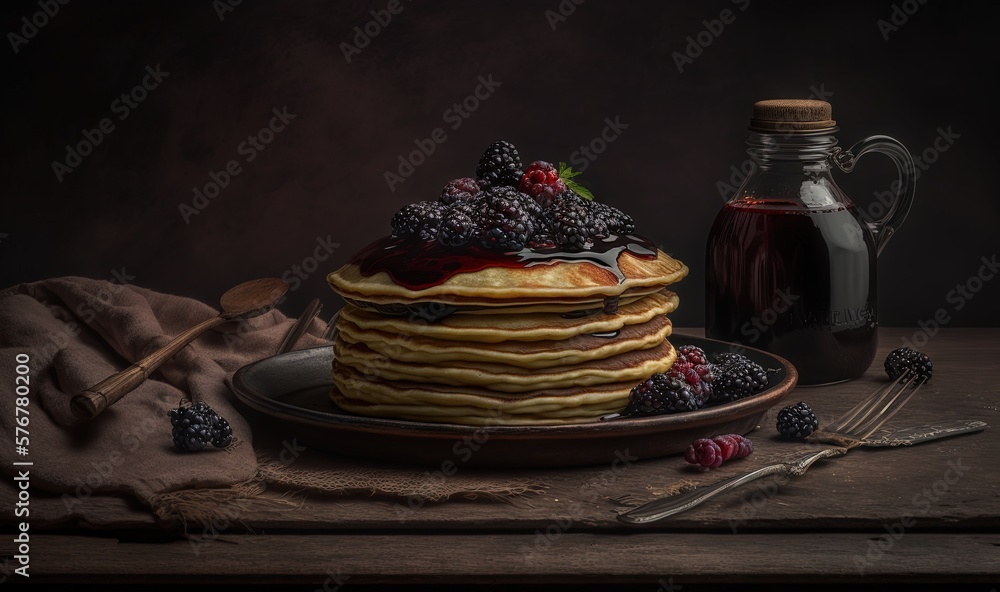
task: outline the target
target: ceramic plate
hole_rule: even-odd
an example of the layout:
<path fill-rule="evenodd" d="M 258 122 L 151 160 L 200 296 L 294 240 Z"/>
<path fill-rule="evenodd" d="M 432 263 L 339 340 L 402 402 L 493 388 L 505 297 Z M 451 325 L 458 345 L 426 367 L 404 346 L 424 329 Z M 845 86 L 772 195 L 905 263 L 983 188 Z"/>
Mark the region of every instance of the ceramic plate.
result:
<path fill-rule="evenodd" d="M 233 391 L 242 402 L 275 420 L 280 431 L 296 437 L 309 446 L 341 454 L 439 467 L 449 460 L 457 466 L 530 467 L 605 464 L 626 453 L 630 458 L 653 458 L 682 452 L 694 439 L 726 433 L 747 434 L 755 428 L 764 413 L 787 396 L 797 384 L 797 371 L 787 360 L 756 349 L 739 348 L 744 354 L 767 369 L 778 369 L 770 375 L 770 387 L 752 397 L 727 404 L 677 414 L 570 425 L 544 426 L 467 426 L 365 417 L 341 411 L 330 401 L 332 345 L 286 353 L 252 363 L 238 370 L 232 380 Z M 734 351 L 732 344 L 701 338 L 677 335 L 670 340 L 677 345 L 688 344 L 698 345 L 709 354 Z"/>

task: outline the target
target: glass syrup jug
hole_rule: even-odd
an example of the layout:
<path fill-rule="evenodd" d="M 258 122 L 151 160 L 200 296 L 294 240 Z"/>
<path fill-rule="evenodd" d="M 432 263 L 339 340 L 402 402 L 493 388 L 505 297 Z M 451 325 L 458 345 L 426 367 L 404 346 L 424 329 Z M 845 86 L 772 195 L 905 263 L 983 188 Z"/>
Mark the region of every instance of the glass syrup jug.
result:
<path fill-rule="evenodd" d="M 907 215 L 914 197 L 915 175 L 913 159 L 901 143 L 884 135 L 864 139 L 845 150 L 837 147 L 837 128 L 829 102 L 810 100 L 772 100 L 755 103 L 747 143 L 753 167 L 742 185 L 718 214 L 708 239 L 706 275 L 707 336 L 768 351 L 790 360 L 800 374 L 799 385 L 819 385 L 848 380 L 862 375 L 873 362 L 878 341 L 876 258 Z M 850 173 L 858 159 L 871 151 L 886 154 L 897 165 L 899 176 L 891 203 L 875 202 L 864 215 L 836 184 L 831 173 L 833 167 Z"/>

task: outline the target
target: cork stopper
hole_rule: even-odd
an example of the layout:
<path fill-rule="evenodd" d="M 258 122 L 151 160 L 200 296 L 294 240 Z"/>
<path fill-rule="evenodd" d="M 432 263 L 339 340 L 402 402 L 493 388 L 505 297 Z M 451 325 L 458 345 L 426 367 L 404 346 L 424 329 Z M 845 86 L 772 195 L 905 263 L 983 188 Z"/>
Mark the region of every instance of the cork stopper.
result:
<path fill-rule="evenodd" d="M 817 100 L 779 99 L 757 101 L 753 107 L 753 113 L 749 130 L 761 132 L 807 133 L 831 130 L 835 129 L 836 123 L 832 118 L 832 108 L 829 102 Z"/>

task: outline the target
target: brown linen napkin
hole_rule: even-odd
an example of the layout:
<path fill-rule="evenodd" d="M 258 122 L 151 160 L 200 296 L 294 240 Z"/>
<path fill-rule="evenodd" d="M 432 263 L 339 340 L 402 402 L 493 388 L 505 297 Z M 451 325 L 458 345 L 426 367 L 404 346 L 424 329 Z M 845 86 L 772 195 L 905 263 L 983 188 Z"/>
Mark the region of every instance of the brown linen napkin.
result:
<path fill-rule="evenodd" d="M 3 472 L 13 475 L 28 469 L 31 489 L 60 493 L 66 512 L 59 521 L 85 517 L 88 500 L 95 496 L 124 494 L 140 501 L 167 526 L 211 520 L 213 508 L 232 500 L 277 499 L 261 496 L 268 485 L 336 494 L 359 493 L 408 497 L 415 493 L 435 502 L 456 495 L 497 499 L 535 489 L 508 480 L 456 479 L 443 483 L 422 483 L 422 469 L 378 470 L 366 475 L 337 469 L 333 457 L 330 471 L 290 471 L 274 463 L 258 463 L 250 424 L 239 414 L 224 380 L 240 367 L 274 354 L 293 321 L 275 310 L 254 319 L 226 324 L 197 338 L 132 392 L 92 421 L 79 420 L 70 413 L 70 397 L 166 344 L 176 334 L 219 313 L 202 302 L 137 287 L 78 277 L 66 277 L 19 285 L 0 292 L 0 382 L 5 390 L 14 390 L 19 356 L 29 370 L 28 425 L 27 455 L 21 455 L 11 442 L 0 447 Z M 235 440 L 225 450 L 209 448 L 199 453 L 181 453 L 173 450 L 168 412 L 186 398 L 205 401 L 231 424 Z M 0 398 L 0 425 L 4 434 L 15 435 L 17 397 L 4 396 Z M 299 348 L 325 344 L 316 335 L 305 334 Z M 13 516 L 13 506 L 0 501 L 4 519 Z M 322 332 L 321 322 L 314 321 L 313 334 Z M 32 466 L 14 466 L 18 461 L 31 461 Z"/>

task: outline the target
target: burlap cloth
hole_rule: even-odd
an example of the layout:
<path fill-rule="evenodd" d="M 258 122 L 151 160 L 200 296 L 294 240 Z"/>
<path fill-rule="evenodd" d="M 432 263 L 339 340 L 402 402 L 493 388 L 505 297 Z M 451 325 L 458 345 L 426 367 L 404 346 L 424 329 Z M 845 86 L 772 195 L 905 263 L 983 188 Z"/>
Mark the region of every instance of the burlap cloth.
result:
<path fill-rule="evenodd" d="M 34 519 L 49 522 L 102 523 L 140 519 L 144 512 L 169 529 L 213 521 L 216 509 L 235 503 L 297 504 L 286 495 L 274 496 L 274 489 L 332 495 L 362 494 L 439 502 L 456 498 L 508 500 L 541 487 L 507 478 L 457 474 L 445 480 L 429 478 L 423 468 L 373 464 L 325 455 L 320 464 L 277 462 L 274 446 L 257 450 L 253 431 L 225 381 L 245 364 L 273 355 L 294 321 L 277 310 L 247 321 L 226 323 L 196 339 L 136 389 L 92 421 L 82 421 L 70 413 L 70 397 L 166 344 L 177 333 L 218 314 L 217 310 L 199 301 L 137 287 L 78 277 L 66 277 L 19 285 L 0 292 L 0 386 L 0 422 L 5 442 L 0 447 L 2 472 L 14 476 L 29 469 Z M 173 450 L 168 412 L 186 398 L 205 401 L 231 423 L 235 441 L 225 450 L 209 448 L 194 454 Z M 20 455 L 14 441 L 25 433 L 16 431 L 18 419 L 15 389 L 19 354 L 28 356 L 29 375 L 27 455 Z M 6 523 L 15 515 L 15 480 L 5 477 L 0 511 Z M 317 319 L 295 349 L 327 344 L 320 337 L 324 324 Z M 32 466 L 14 466 L 18 461 L 31 461 Z"/>

